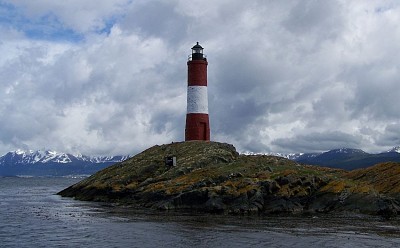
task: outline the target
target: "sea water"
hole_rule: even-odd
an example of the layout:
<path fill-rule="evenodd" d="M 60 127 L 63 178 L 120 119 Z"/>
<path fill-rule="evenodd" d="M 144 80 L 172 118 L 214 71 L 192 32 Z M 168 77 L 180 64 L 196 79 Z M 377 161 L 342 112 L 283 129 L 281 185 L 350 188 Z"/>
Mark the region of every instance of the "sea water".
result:
<path fill-rule="evenodd" d="M 174 212 L 164 212 L 142 209 L 136 209 L 108 204 L 91 202 L 84 202 L 58 196 L 57 192 L 79 181 L 75 178 L 17 178 L 0 178 L 0 247 L 163 247 L 297 247 L 400 247 L 400 223 L 398 219 L 384 220 L 377 217 L 351 214 L 307 216 L 303 217 L 286 216 L 229 216 Z"/>

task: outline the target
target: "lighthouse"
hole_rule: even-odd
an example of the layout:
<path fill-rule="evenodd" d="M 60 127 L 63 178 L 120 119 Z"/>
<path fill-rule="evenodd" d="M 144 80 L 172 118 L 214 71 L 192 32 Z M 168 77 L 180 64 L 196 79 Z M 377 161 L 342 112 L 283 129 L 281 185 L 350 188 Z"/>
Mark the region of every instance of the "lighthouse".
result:
<path fill-rule="evenodd" d="M 187 100 L 187 109 L 185 133 L 185 141 L 196 140 L 201 140 L 210 141 L 210 131 L 208 111 L 207 75 L 207 67 L 208 63 L 206 57 L 203 53 L 203 47 L 198 43 L 192 47 L 192 53 L 189 57 L 187 64 L 188 68 L 188 77 Z"/>

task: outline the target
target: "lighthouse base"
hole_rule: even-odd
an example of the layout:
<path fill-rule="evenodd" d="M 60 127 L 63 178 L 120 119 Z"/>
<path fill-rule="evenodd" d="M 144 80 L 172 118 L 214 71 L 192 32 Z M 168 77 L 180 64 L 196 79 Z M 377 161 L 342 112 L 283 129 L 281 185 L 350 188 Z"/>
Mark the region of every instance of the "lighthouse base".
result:
<path fill-rule="evenodd" d="M 202 140 L 209 141 L 210 139 L 210 132 L 209 119 L 208 114 L 189 113 L 191 114 L 187 114 L 186 119 L 185 137 L 185 141 L 196 140 Z"/>

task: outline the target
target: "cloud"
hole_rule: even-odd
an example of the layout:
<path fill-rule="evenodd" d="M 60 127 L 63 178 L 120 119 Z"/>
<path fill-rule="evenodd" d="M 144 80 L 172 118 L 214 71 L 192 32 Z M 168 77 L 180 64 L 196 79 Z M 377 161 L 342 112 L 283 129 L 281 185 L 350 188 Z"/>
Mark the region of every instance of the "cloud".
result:
<path fill-rule="evenodd" d="M 175 1 L 135 1 L 127 10 L 126 17 L 121 22 L 121 27 L 125 30 L 129 30 L 137 32 L 146 37 L 159 37 L 172 45 L 181 42 L 187 35 L 188 26 L 192 23 L 192 20 L 187 16 L 177 11 Z"/>
<path fill-rule="evenodd" d="M 289 138 L 281 138 L 275 139 L 272 143 L 272 145 L 278 147 L 282 150 L 287 152 L 295 150 L 299 152 L 319 151 L 320 152 L 329 150 L 335 148 L 358 148 L 362 143 L 362 137 L 359 135 L 354 135 L 345 133 L 338 131 L 333 131 L 331 132 L 326 132 L 322 133 L 316 132 L 311 132 L 307 134 L 301 134 L 297 136 Z M 316 149 L 317 146 L 320 149 Z"/>
<path fill-rule="evenodd" d="M 400 142 L 400 138 L 398 134 L 398 131 L 400 127 L 400 123 L 389 123 L 385 128 L 378 136 L 377 141 L 376 143 L 379 145 L 383 145 L 398 146 L 398 145 Z"/>
<path fill-rule="evenodd" d="M 400 8 L 397 2 L 292 1 L 190 1 L 71 1 L 63 2 L 44 0 L 34 2 L 20 0 L 0 2 L 0 53 L 0 100 L 0 152 L 21 148 L 39 149 L 45 147 L 62 151 L 92 154 L 133 154 L 155 144 L 183 140 L 186 104 L 186 59 L 194 43 L 200 40 L 208 57 L 209 106 L 212 140 L 232 143 L 241 151 L 268 152 L 307 152 L 327 150 L 339 147 L 355 147 L 370 151 L 382 151 L 399 144 L 395 131 L 400 123 L 397 106 L 399 69 L 399 28 Z"/>

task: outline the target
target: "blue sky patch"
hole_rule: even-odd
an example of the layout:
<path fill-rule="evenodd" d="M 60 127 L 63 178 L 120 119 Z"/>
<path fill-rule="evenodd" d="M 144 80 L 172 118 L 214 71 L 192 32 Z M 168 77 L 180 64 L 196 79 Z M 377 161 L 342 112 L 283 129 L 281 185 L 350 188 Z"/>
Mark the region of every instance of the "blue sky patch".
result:
<path fill-rule="evenodd" d="M 117 24 L 118 18 L 115 16 L 114 16 L 110 18 L 109 19 L 104 21 L 104 27 L 102 29 L 98 29 L 96 32 L 99 34 L 101 34 L 106 33 L 107 35 L 110 34 L 111 30 L 111 29 L 115 24 L 116 22 Z"/>
<path fill-rule="evenodd" d="M 30 19 L 25 16 L 19 9 L 12 5 L 0 2 L 0 26 L 4 26 L 10 28 L 12 28 L 24 33 L 28 38 L 43 40 L 58 41 L 78 42 L 83 39 L 83 35 L 74 31 L 74 30 L 65 27 L 58 19 L 54 14 L 50 13 L 39 18 L 34 19 Z"/>

